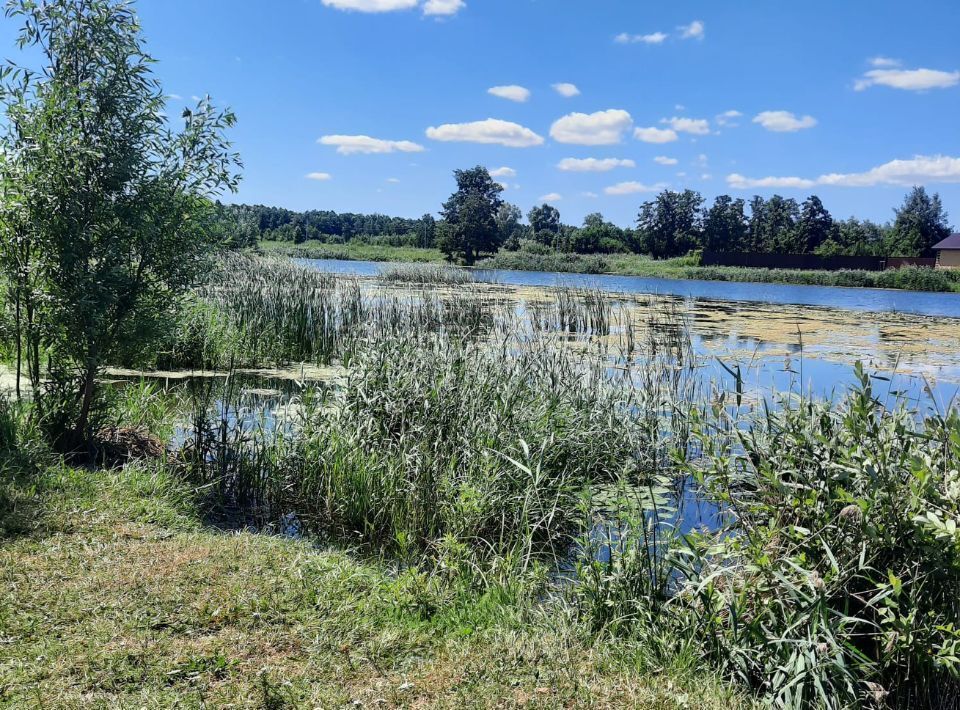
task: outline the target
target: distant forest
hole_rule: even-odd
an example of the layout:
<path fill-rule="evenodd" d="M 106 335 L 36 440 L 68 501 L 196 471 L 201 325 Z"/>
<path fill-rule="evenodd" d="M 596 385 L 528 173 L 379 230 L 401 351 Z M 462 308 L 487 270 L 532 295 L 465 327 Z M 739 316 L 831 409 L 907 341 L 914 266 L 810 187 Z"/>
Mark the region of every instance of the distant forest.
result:
<path fill-rule="evenodd" d="M 221 205 L 219 211 L 224 240 L 242 248 L 264 240 L 301 244 L 310 241 L 335 244 L 357 241 L 370 244 L 441 249 L 455 260 L 471 263 L 482 255 L 505 249 L 540 253 L 559 252 L 586 254 L 639 253 L 662 259 L 699 251 L 867 256 L 929 256 L 933 245 L 950 235 L 950 225 L 939 196 L 917 186 L 910 190 L 888 224 L 853 218 L 836 220 L 815 194 L 800 202 L 777 195 L 767 198 L 755 196 L 748 200 L 720 194 L 709 207 L 697 191 L 665 191 L 640 206 L 635 226 L 626 229 L 609 222 L 599 213 L 589 214 L 581 226 L 564 225 L 558 208 L 544 203 L 530 210 L 524 223 L 521 209 L 501 199 L 501 188 L 482 167 L 454 172 L 458 188 L 444 204 L 439 219 L 428 213 L 418 219 L 317 210 L 303 212 L 258 205 Z"/>

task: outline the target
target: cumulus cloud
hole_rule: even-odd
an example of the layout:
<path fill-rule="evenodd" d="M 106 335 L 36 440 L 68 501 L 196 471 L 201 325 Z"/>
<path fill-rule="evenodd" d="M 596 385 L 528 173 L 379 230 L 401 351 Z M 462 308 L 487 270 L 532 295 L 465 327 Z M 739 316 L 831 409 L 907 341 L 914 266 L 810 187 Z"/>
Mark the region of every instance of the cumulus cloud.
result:
<path fill-rule="evenodd" d="M 517 174 L 516 170 L 512 168 L 504 166 L 490 171 L 490 175 L 493 177 L 515 177 Z"/>
<path fill-rule="evenodd" d="M 676 131 L 672 129 L 663 129 L 655 127 L 639 127 L 634 130 L 634 135 L 636 139 L 647 143 L 660 144 L 672 142 L 678 140 L 678 135 Z"/>
<path fill-rule="evenodd" d="M 777 132 L 793 132 L 814 127 L 818 123 L 816 119 L 809 115 L 799 117 L 791 112 L 780 110 L 775 111 L 763 111 L 753 118 L 753 122 L 759 124 L 768 131 Z"/>
<path fill-rule="evenodd" d="M 556 83 L 551 86 L 558 94 L 566 98 L 572 98 L 577 96 L 581 93 L 579 89 L 575 84 L 569 83 Z"/>
<path fill-rule="evenodd" d="M 822 175 L 818 180 L 818 184 L 857 187 L 867 187 L 884 184 L 903 186 L 928 183 L 960 183 L 960 158 L 940 155 L 934 156 L 916 156 L 911 159 L 900 159 L 891 161 L 862 173 L 834 174 Z"/>
<path fill-rule="evenodd" d="M 709 121 L 705 119 L 694 119 L 679 117 L 661 119 L 661 123 L 668 125 L 676 132 L 684 132 L 696 135 L 704 135 L 709 134 L 710 130 Z"/>
<path fill-rule="evenodd" d="M 578 113 L 572 113 L 557 120 L 551 127 L 550 134 L 555 140 L 561 143 L 584 145 L 610 145 L 619 143 L 625 132 L 629 130 L 632 125 L 632 116 L 625 110 L 611 109 L 590 114 Z"/>
<path fill-rule="evenodd" d="M 498 119 L 491 118 L 481 121 L 456 124 L 446 124 L 436 127 L 429 127 L 426 132 L 427 137 L 433 140 L 445 142 L 467 142 L 485 144 L 496 144 L 508 147 L 522 148 L 538 146 L 544 143 L 544 139 L 528 128 L 515 123 Z"/>
<path fill-rule="evenodd" d="M 527 88 L 517 85 L 506 85 L 502 86 L 496 86 L 488 89 L 488 93 L 494 96 L 516 102 L 522 103 L 527 101 L 530 97 L 531 93 Z"/>
<path fill-rule="evenodd" d="M 466 3 L 462 0 L 427 0 L 423 6 L 423 14 L 429 16 L 452 16 L 465 7 Z"/>
<path fill-rule="evenodd" d="M 563 199 L 561 195 L 555 192 L 552 192 L 547 194 L 540 197 L 538 201 L 545 203 L 551 203 L 560 201 Z"/>
<path fill-rule="evenodd" d="M 328 181 L 332 179 L 332 175 L 328 173 L 324 172 L 310 172 L 305 177 L 310 180 L 319 181 Z"/>
<path fill-rule="evenodd" d="M 362 12 L 367 13 L 378 13 L 412 9 L 418 5 L 419 0 L 322 0 L 325 6 L 341 10 Z"/>
<path fill-rule="evenodd" d="M 901 62 L 899 60 L 881 56 L 870 58 L 869 62 L 871 66 L 878 68 L 895 67 L 900 66 Z"/>
<path fill-rule="evenodd" d="M 622 44 L 642 43 L 647 44 L 654 45 L 663 43 L 669 36 L 661 31 L 648 34 L 637 34 L 621 33 L 615 37 L 615 42 Z"/>
<path fill-rule="evenodd" d="M 920 184 L 947 183 L 960 183 L 960 158 L 940 155 L 893 160 L 860 173 L 832 173 L 822 175 L 815 179 L 796 177 L 776 177 L 750 178 L 737 174 L 727 175 L 727 184 L 736 189 L 765 188 L 807 188 L 815 186 L 870 187 L 881 185 L 908 186 Z"/>
<path fill-rule="evenodd" d="M 629 182 L 622 182 L 605 188 L 604 192 L 608 195 L 617 196 L 649 192 L 657 192 L 666 186 L 662 183 L 654 185 L 646 185 L 642 183 L 634 181 Z"/>
<path fill-rule="evenodd" d="M 695 20 L 687 25 L 683 25 L 677 28 L 680 30 L 682 39 L 703 39 L 705 36 L 705 25 L 703 21 Z"/>
<path fill-rule="evenodd" d="M 862 91 L 873 86 L 884 86 L 901 90 L 919 91 L 948 88 L 955 86 L 960 82 L 960 71 L 945 71 L 922 68 L 914 69 L 878 68 L 866 72 L 854 85 L 855 91 Z"/>
<path fill-rule="evenodd" d="M 581 159 L 567 158 L 560 161 L 557 166 L 561 171 L 574 172 L 606 172 L 618 168 L 633 168 L 637 165 L 633 160 L 609 158 L 604 159 L 590 158 Z"/>
<path fill-rule="evenodd" d="M 337 152 L 344 155 L 359 154 L 381 154 L 397 152 L 415 153 L 425 151 L 424 147 L 411 141 L 399 141 L 379 139 L 364 135 L 330 135 L 321 137 L 318 141 L 321 145 L 337 146 Z"/>
<path fill-rule="evenodd" d="M 676 165 L 678 162 L 678 160 L 674 158 L 665 156 L 656 156 L 653 161 L 659 164 L 659 165 L 668 166 Z"/>

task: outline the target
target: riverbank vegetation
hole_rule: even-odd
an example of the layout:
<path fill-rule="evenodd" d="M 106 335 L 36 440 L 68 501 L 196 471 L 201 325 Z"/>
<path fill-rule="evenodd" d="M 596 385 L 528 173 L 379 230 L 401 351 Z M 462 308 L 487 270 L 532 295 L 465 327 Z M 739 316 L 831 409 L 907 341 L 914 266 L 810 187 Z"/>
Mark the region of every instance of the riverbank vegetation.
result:
<path fill-rule="evenodd" d="M 89 705 L 294 707 L 386 704 L 391 706 L 872 707 L 957 708 L 960 700 L 960 413 L 874 393 L 875 380 L 858 365 L 854 388 L 822 402 L 800 391 L 749 395 L 735 365 L 712 378 L 693 347 L 686 315 L 675 300 L 652 301 L 643 318 L 599 290 L 555 288 L 515 297 L 506 288 L 445 264 L 406 266 L 373 280 L 320 272 L 292 260 L 230 251 L 212 196 L 233 184 L 237 162 L 223 136 L 234 120 L 203 101 L 180 137 L 164 130 L 134 14 L 115 0 L 22 2 L 8 10 L 25 21 L 24 42 L 52 53 L 41 77 L 7 88 L 9 128 L 0 247 L 7 290 L 1 351 L 17 385 L 0 403 L 0 702 L 15 707 Z M 505 213 L 453 197 L 447 204 L 443 240 L 468 255 L 471 223 L 502 219 Z M 94 129 L 66 110 L 82 99 L 114 119 Z M 460 188 L 497 197 L 485 170 L 458 173 Z M 61 116 L 64 135 L 45 133 L 46 115 Z M 78 139 L 93 129 L 99 150 Z M 41 169 L 61 180 L 35 180 Z"/>

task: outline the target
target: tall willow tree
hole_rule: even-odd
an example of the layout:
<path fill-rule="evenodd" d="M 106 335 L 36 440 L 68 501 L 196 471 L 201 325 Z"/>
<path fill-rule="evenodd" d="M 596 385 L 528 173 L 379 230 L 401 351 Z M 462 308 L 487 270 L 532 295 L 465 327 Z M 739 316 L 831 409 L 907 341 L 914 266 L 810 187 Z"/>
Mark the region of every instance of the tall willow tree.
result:
<path fill-rule="evenodd" d="M 36 69 L 7 63 L 0 71 L 8 127 L 2 146 L 3 173 L 2 262 L 14 305 L 17 344 L 33 387 L 37 413 L 57 444 L 67 452 L 83 452 L 91 446 L 98 394 L 97 381 L 103 366 L 148 348 L 188 287 L 197 279 L 216 238 L 207 227 L 214 195 L 237 186 L 240 163 L 223 134 L 235 121 L 232 113 L 215 109 L 207 99 L 184 113 L 182 130 L 171 130 L 165 114 L 165 95 L 151 71 L 153 60 L 144 50 L 138 21 L 130 3 L 119 0 L 7 0 L 6 16 L 23 22 L 18 45 L 28 55 L 42 58 Z"/>

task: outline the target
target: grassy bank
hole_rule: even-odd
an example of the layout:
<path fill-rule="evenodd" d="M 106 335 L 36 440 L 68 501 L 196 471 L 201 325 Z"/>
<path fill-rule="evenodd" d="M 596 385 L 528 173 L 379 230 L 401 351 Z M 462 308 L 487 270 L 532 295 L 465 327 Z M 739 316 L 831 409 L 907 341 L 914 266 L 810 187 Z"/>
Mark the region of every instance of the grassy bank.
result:
<path fill-rule="evenodd" d="M 121 471 L 95 473 L 56 466 L 30 481 L 31 491 L 21 490 L 16 512 L 7 511 L 4 536 L 0 540 L 0 703 L 10 707 L 341 707 L 350 705 L 400 707 L 550 707 L 579 705 L 663 708 L 737 708 L 749 703 L 706 675 L 689 673 L 681 666 L 665 668 L 637 647 L 589 637 L 571 616 L 554 617 L 495 596 L 455 599 L 429 614 L 416 604 L 409 577 L 389 563 L 361 560 L 341 549 L 318 550 L 309 543 L 249 533 L 227 534 L 203 526 L 190 488 L 160 470 L 132 467 Z"/>
<path fill-rule="evenodd" d="M 837 271 L 814 271 L 733 267 L 699 266 L 695 259 L 683 257 L 674 259 L 656 260 L 637 254 L 588 255 L 559 253 L 539 254 L 503 251 L 477 265 L 486 268 L 553 272 L 611 274 L 630 276 L 719 281 L 898 289 L 940 292 L 960 292 L 960 272 L 956 272 L 908 267 L 903 269 L 879 272 L 853 270 Z"/>
<path fill-rule="evenodd" d="M 302 258 L 359 261 L 387 262 L 440 263 L 445 261 L 444 255 L 437 249 L 427 249 L 412 247 L 399 247 L 387 245 L 375 245 L 352 242 L 341 245 L 307 242 L 297 245 L 287 242 L 279 242 L 261 241 L 258 246 L 267 254 L 277 254 Z"/>

